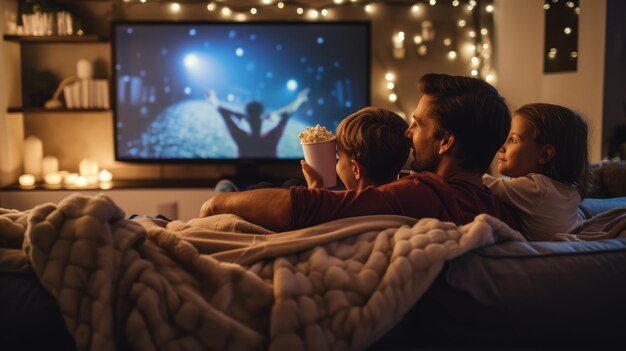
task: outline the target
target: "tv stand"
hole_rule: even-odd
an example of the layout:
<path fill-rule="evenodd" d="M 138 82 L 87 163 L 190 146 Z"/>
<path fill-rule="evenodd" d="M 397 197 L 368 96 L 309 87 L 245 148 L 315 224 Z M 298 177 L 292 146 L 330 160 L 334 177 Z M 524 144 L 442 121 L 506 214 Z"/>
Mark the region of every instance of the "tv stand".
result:
<path fill-rule="evenodd" d="M 255 183 L 262 181 L 260 172 L 260 168 L 258 163 L 253 161 L 241 161 L 236 164 L 236 169 L 234 182 L 239 186 L 244 188 Z"/>
<path fill-rule="evenodd" d="M 274 174 L 272 175 L 262 174 L 259 161 L 249 160 L 251 161 L 241 161 L 236 164 L 236 172 L 232 180 L 242 190 L 255 188 L 280 187 L 288 180 L 295 179 L 286 185 L 307 185 L 303 177 L 296 177 L 285 175 L 282 176 Z"/>

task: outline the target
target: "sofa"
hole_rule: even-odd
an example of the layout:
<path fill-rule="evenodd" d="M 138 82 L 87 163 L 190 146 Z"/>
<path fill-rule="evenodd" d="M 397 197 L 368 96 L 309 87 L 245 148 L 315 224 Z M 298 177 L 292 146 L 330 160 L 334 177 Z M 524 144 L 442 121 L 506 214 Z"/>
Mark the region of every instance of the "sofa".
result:
<path fill-rule="evenodd" d="M 484 240 L 474 248 L 449 257 L 441 265 L 427 270 L 421 290 L 408 295 L 412 299 L 395 304 L 397 320 L 384 324 L 385 329 L 368 336 L 368 343 L 336 344 L 334 348 L 362 349 L 361 345 L 373 350 L 395 350 L 428 347 L 571 347 L 626 346 L 626 340 L 622 335 L 626 320 L 626 229 L 622 228 L 625 235 L 610 239 L 556 242 L 529 242 L 515 239 L 513 232 L 506 241 L 492 238 Z M 68 350 L 93 348 L 75 344 L 82 331 L 69 328 L 53 289 L 46 288 L 19 248 L 0 250 L 0 343 L 3 349 L 37 350 L 47 348 Z M 579 212 L 585 219 L 596 218 L 612 211 L 626 216 L 626 197 L 584 199 Z M 230 242 L 219 240 L 221 247 L 234 254 L 217 259 L 226 262 L 255 252 L 248 251 L 251 242 Z M 315 253 L 314 244 L 335 248 L 334 243 L 323 238 L 331 231 L 313 228 L 312 232 L 319 241 L 308 246 Z M 161 236 L 165 232 L 157 220 L 141 219 L 142 225 L 155 227 Z M 112 349 L 135 349 L 127 341 L 115 345 Z M 626 221 L 612 221 L 614 229 L 625 225 Z M 135 223 L 121 222 L 131 230 Z M 244 232 L 260 230 L 246 226 Z M 280 350 L 280 342 L 269 347 Z M 115 336 L 124 332 L 116 329 Z M 381 285 L 390 284 L 383 279 Z"/>

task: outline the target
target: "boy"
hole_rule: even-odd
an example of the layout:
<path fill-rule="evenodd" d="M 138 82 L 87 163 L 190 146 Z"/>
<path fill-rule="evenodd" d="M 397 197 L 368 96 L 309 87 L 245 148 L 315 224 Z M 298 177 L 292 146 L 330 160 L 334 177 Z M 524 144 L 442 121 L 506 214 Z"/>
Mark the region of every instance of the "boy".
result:
<path fill-rule="evenodd" d="M 410 140 L 404 136 L 409 124 L 396 113 L 378 107 L 366 107 L 345 118 L 337 127 L 336 132 L 338 160 L 336 170 L 341 180 L 347 189 L 360 191 L 369 186 L 377 186 L 391 182 L 397 179 L 397 175 L 406 162 L 410 148 Z M 302 170 L 308 185 L 309 189 L 323 187 L 322 178 L 302 159 Z"/>

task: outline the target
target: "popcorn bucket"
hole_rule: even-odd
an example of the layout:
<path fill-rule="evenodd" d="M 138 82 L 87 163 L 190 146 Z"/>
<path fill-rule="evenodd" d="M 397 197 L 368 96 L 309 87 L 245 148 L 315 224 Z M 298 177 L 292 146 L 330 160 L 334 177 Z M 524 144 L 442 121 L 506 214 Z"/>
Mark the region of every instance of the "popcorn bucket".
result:
<path fill-rule="evenodd" d="M 336 169 L 336 164 L 337 160 L 336 155 L 336 138 L 325 141 L 312 143 L 301 143 L 306 163 L 310 165 L 321 177 L 323 182 L 323 186 L 327 188 L 335 186 L 337 178 Z"/>

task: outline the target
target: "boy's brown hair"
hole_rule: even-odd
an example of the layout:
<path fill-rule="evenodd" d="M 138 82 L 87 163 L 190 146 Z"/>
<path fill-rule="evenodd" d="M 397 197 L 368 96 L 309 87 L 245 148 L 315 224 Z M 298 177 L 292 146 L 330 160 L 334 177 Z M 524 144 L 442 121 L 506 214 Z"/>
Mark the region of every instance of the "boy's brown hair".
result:
<path fill-rule="evenodd" d="M 336 128 L 337 147 L 345 153 L 349 159 L 356 160 L 365 167 L 367 178 L 380 185 L 393 181 L 406 162 L 410 149 L 410 140 L 404 135 L 408 127 L 407 122 L 396 113 L 382 108 L 372 107 L 366 107 L 345 118 Z"/>

